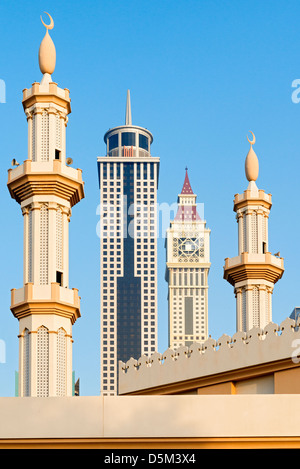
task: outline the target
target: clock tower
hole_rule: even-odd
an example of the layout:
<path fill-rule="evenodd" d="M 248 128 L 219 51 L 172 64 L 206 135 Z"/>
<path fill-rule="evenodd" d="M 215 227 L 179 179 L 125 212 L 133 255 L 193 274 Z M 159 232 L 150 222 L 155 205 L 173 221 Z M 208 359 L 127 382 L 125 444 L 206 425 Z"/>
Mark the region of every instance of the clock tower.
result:
<path fill-rule="evenodd" d="M 166 280 L 168 284 L 169 325 L 169 347 L 175 349 L 183 345 L 187 346 L 194 342 L 201 342 L 206 340 L 208 336 L 208 275 L 210 267 L 210 248 L 209 243 L 210 231 L 206 226 L 206 221 L 201 218 L 197 210 L 196 196 L 193 192 L 190 183 L 187 168 L 182 190 L 178 197 L 178 211 L 167 232 L 166 241 L 167 260 L 166 267 Z"/>

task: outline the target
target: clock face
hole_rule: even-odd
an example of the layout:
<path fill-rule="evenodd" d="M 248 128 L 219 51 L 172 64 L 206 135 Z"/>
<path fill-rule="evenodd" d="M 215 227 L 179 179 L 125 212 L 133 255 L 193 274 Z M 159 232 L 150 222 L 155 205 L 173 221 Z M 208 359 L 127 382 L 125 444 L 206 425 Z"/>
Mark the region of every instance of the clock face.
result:
<path fill-rule="evenodd" d="M 190 238 L 186 237 L 184 238 L 174 238 L 173 243 L 173 256 L 178 258 L 179 261 L 187 262 L 191 262 L 195 261 L 200 257 L 204 257 L 204 238 L 198 238 L 192 237 Z"/>
<path fill-rule="evenodd" d="M 185 240 L 181 245 L 181 250 L 184 252 L 190 253 L 191 252 L 197 250 L 198 246 L 198 240 Z"/>

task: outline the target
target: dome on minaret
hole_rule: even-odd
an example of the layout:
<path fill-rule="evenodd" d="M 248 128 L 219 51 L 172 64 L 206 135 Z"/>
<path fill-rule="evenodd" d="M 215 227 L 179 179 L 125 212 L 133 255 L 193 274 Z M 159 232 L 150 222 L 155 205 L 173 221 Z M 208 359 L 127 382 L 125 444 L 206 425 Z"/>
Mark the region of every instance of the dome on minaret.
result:
<path fill-rule="evenodd" d="M 254 181 L 254 182 L 257 180 L 259 172 L 259 164 L 257 156 L 253 149 L 252 145 L 254 145 L 256 140 L 255 141 L 255 136 L 252 131 L 253 140 L 250 141 L 248 137 L 247 138 L 250 144 L 250 149 L 247 155 L 245 162 L 245 171 L 246 177 L 249 182 Z"/>
<path fill-rule="evenodd" d="M 41 20 L 46 29 L 46 33 L 40 45 L 39 52 L 39 66 L 41 71 L 43 75 L 46 74 L 52 75 L 55 69 L 56 61 L 56 51 L 55 46 L 52 39 L 49 34 L 49 29 L 53 29 L 54 25 L 54 22 L 51 16 L 46 12 L 50 19 L 50 25 L 46 25 L 41 18 Z"/>

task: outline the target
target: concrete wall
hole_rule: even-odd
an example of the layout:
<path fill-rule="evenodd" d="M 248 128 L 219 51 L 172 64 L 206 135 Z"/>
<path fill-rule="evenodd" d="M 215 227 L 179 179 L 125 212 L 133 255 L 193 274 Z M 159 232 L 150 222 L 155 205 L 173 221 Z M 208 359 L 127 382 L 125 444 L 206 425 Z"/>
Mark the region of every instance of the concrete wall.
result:
<path fill-rule="evenodd" d="M 56 439 L 66 439 L 91 441 L 97 439 L 99 443 L 110 441 L 111 448 L 113 443 L 135 441 L 137 445 L 142 441 L 157 439 L 162 442 L 172 439 L 175 448 L 180 446 L 177 441 L 194 442 L 195 446 L 201 444 L 201 440 L 218 438 L 229 441 L 235 438 L 262 440 L 266 439 L 292 441 L 300 444 L 300 395 L 268 395 L 264 395 L 148 396 L 86 397 L 58 398 L 0 398 L 0 449 L 6 443 L 15 444 L 26 438 L 27 445 L 31 440 Z"/>

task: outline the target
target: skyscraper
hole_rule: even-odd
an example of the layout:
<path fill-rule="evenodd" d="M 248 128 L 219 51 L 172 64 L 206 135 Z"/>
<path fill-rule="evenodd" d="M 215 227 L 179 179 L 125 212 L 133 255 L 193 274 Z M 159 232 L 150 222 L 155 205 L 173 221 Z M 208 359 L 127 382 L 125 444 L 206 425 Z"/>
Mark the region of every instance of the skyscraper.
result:
<path fill-rule="evenodd" d="M 22 288 L 11 290 L 11 311 L 19 321 L 19 386 L 18 395 L 22 397 L 38 397 L 71 396 L 73 392 L 72 375 L 72 326 L 80 315 L 80 301 L 77 289 L 69 289 L 69 223 L 71 216 L 71 208 L 84 197 L 84 187 L 81 170 L 70 167 L 71 160 L 66 157 L 66 130 L 68 115 L 71 111 L 69 90 L 60 88 L 53 81 L 51 76 L 55 69 L 56 55 L 55 47 L 48 31 L 54 24 L 49 14 L 51 21 L 49 26 L 43 23 L 47 30 L 39 50 L 39 65 L 43 75 L 41 83 L 33 83 L 31 88 L 23 90 L 23 105 L 28 124 L 28 157 L 23 163 L 8 171 L 8 188 L 11 195 L 21 206 L 24 223 L 24 284 Z"/>
<path fill-rule="evenodd" d="M 254 327 L 264 328 L 272 319 L 272 296 L 275 283 L 282 277 L 284 270 L 283 259 L 278 255 L 273 255 L 269 252 L 268 233 L 268 222 L 272 201 L 271 194 L 266 194 L 263 189 L 258 189 L 256 182 L 259 171 L 259 164 L 257 156 L 252 148 L 255 140 L 254 134 L 250 142 L 250 149 L 246 157 L 245 166 L 246 179 L 250 182 L 243 194 L 236 194 L 234 200 L 234 208 L 238 225 L 238 256 L 225 259 L 224 278 L 233 286 L 236 299 L 236 323 L 237 331 L 247 331 Z"/>
<path fill-rule="evenodd" d="M 166 278 L 168 285 L 169 329 L 169 347 L 175 349 L 183 345 L 187 346 L 194 342 L 200 342 L 206 340 L 208 336 L 208 276 L 210 265 L 210 231 L 206 226 L 206 221 L 201 218 L 197 210 L 196 197 L 191 187 L 187 170 L 182 190 L 178 197 L 178 211 L 167 232 L 166 243 L 167 256 L 166 271 Z"/>
<path fill-rule="evenodd" d="M 151 156 L 150 148 L 154 138 L 147 129 L 132 124 L 130 94 L 128 89 L 126 106 L 125 125 L 113 128 L 105 133 L 104 140 L 107 147 L 106 157 L 98 157 L 100 196 L 100 263 L 101 317 L 101 393 L 105 395 L 115 395 L 118 390 L 118 360 L 126 361 L 132 357 L 137 358 L 144 354 L 149 355 L 157 350 L 157 244 L 156 240 L 157 222 L 157 193 L 159 166 L 159 158 Z"/>

